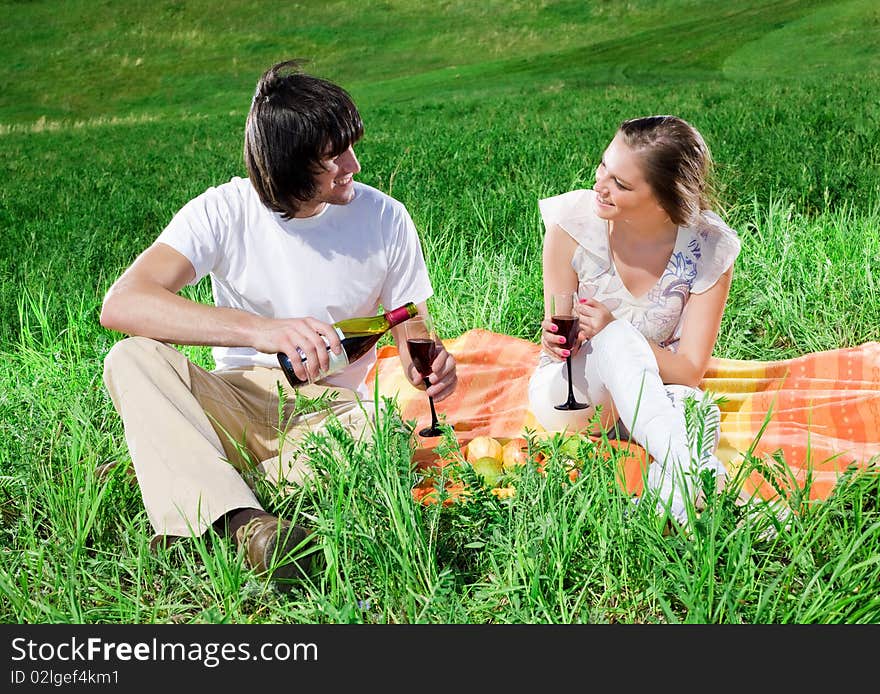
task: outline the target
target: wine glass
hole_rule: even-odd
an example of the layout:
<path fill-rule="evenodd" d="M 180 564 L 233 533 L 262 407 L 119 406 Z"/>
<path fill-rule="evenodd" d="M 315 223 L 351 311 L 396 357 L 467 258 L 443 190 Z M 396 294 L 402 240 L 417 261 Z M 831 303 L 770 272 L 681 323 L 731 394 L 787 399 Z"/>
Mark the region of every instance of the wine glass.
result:
<path fill-rule="evenodd" d="M 428 316 L 415 316 L 404 323 L 408 351 L 413 364 L 422 378 L 426 387 L 430 387 L 429 377 L 432 372 L 432 364 L 438 352 L 438 340 L 432 319 Z M 423 437 L 434 437 L 442 435 L 442 431 L 439 426 L 433 398 L 429 395 L 429 401 L 432 420 L 431 425 L 419 431 L 419 435 Z"/>
<path fill-rule="evenodd" d="M 574 310 L 578 298 L 576 293 L 555 293 L 551 295 L 551 320 L 558 328 L 557 335 L 565 338 L 564 348 L 571 352 L 576 344 L 579 328 L 579 322 Z M 589 404 L 579 402 L 575 399 L 573 390 L 571 362 L 571 353 L 569 353 L 566 363 L 568 378 L 568 396 L 567 401 L 554 407 L 558 410 L 578 410 L 587 408 Z"/>

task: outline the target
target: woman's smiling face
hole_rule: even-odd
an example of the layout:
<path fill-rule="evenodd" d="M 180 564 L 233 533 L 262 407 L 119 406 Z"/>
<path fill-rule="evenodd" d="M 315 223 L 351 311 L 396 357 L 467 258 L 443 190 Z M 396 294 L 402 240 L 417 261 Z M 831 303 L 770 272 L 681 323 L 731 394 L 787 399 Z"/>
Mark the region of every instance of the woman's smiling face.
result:
<path fill-rule="evenodd" d="M 641 217 L 647 214 L 656 214 L 657 210 L 662 208 L 652 189 L 645 179 L 640 156 L 622 141 L 618 134 L 605 150 L 601 162 L 596 170 L 596 181 L 593 188 L 597 194 L 595 200 L 595 210 L 599 217 L 608 220 L 621 220 Z"/>

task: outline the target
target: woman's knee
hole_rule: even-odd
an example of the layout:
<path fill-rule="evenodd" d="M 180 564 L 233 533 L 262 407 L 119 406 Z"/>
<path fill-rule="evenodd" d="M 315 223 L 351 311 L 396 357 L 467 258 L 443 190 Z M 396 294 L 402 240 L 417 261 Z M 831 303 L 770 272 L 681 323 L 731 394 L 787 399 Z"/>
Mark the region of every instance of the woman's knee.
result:
<path fill-rule="evenodd" d="M 568 382 L 565 375 L 564 362 L 560 363 L 549 362 L 541 365 L 534 371 L 528 383 L 527 393 L 530 406 L 534 410 L 543 410 L 565 399 L 567 395 Z"/>
<path fill-rule="evenodd" d="M 567 431 L 571 433 L 583 431 L 587 427 L 591 425 L 591 419 L 594 413 L 594 407 L 581 410 L 570 411 L 558 410 L 554 407 L 565 400 L 567 396 L 567 381 L 563 375 L 563 370 L 550 365 L 536 370 L 529 381 L 527 391 L 530 411 L 541 426 L 548 431 Z M 583 394 L 579 394 L 578 399 L 584 399 Z"/>
<path fill-rule="evenodd" d="M 601 363 L 612 368 L 618 368 L 623 365 L 654 371 L 659 371 L 656 359 L 646 339 L 629 321 L 618 319 L 610 323 L 590 340 L 590 344 L 595 355 L 601 359 Z"/>
<path fill-rule="evenodd" d="M 558 410 L 548 402 L 543 402 L 532 406 L 531 411 L 538 423 L 548 432 L 587 433 L 593 433 L 600 428 L 594 421 L 595 410 L 592 406 L 581 410 Z"/>

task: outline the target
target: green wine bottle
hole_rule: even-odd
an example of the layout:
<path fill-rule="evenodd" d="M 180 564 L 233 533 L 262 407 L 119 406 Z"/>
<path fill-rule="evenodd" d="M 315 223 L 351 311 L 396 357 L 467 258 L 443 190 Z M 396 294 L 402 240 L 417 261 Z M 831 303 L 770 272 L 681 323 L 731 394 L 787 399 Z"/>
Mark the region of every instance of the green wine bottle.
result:
<path fill-rule="evenodd" d="M 320 372 L 316 380 L 320 381 L 327 376 L 343 369 L 369 351 L 389 329 L 417 315 L 418 309 L 414 303 L 410 302 L 402 306 L 379 315 L 344 319 L 333 324 L 343 347 L 340 354 L 334 354 L 328 345 L 328 354 L 330 358 L 330 364 L 327 370 Z M 295 375 L 290 359 L 287 354 L 281 352 L 276 355 L 280 365 L 289 383 L 294 387 L 302 385 L 307 382 Z M 300 351 L 299 356 L 302 362 L 306 362 L 305 354 Z"/>

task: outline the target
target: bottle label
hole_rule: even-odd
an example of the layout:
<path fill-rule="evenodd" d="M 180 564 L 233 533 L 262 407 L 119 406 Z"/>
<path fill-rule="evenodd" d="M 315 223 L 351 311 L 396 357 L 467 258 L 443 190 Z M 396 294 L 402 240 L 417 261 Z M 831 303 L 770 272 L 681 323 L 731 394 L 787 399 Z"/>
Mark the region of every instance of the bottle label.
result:
<path fill-rule="evenodd" d="M 338 372 L 345 368 L 350 364 L 344 347 L 339 354 L 335 354 L 330 348 L 329 341 L 325 336 L 321 336 L 327 347 L 329 362 L 328 369 L 319 372 L 318 376 L 313 380 L 309 380 L 310 383 L 324 379 L 328 375 Z M 307 360 L 305 353 L 298 347 L 297 348 L 301 361 L 305 364 Z M 345 336 L 339 328 L 334 328 L 341 342 Z"/>
<path fill-rule="evenodd" d="M 325 376 L 339 371 L 345 368 L 350 364 L 344 347 L 338 355 L 333 353 L 333 352 L 329 347 L 329 343 L 325 337 L 324 339 L 328 346 L 328 354 L 330 361 L 329 366 L 327 371 L 321 375 L 321 379 Z M 335 329 L 340 341 L 344 338 L 344 335 L 339 328 L 335 328 Z"/>

